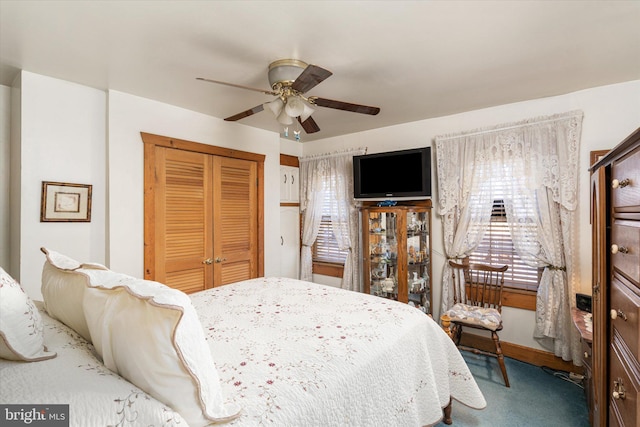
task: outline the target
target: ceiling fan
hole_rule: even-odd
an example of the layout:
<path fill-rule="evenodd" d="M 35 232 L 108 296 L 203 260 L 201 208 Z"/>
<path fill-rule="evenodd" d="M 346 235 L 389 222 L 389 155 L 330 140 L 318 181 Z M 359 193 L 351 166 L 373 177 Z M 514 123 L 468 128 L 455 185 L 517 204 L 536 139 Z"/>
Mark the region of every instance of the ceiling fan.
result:
<path fill-rule="evenodd" d="M 266 108 L 272 112 L 280 123 L 285 126 L 293 124 L 294 119 L 299 122 L 306 133 L 313 133 L 318 132 L 320 128 L 311 116 L 315 110 L 313 106 L 323 107 L 365 114 L 374 115 L 379 114 L 380 108 L 344 102 L 313 96 L 305 97 L 304 94 L 332 75 L 330 71 L 315 65 L 310 65 L 296 59 L 282 59 L 271 63 L 268 69 L 268 79 L 272 90 L 264 90 L 221 81 L 198 77 L 198 80 L 259 92 L 278 97 L 272 101 L 258 105 L 250 109 L 223 119 L 227 121 L 236 121 L 262 111 Z"/>

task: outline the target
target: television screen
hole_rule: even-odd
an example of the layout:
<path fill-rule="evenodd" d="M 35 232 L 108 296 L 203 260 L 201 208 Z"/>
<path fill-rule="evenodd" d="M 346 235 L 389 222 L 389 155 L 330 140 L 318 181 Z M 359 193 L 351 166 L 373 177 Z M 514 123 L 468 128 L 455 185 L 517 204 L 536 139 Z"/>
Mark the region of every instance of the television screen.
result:
<path fill-rule="evenodd" d="M 359 156 L 354 156 L 354 199 L 378 199 L 382 200 L 407 199 L 423 199 L 431 196 L 431 164 L 430 147 L 423 148 L 372 154 Z"/>

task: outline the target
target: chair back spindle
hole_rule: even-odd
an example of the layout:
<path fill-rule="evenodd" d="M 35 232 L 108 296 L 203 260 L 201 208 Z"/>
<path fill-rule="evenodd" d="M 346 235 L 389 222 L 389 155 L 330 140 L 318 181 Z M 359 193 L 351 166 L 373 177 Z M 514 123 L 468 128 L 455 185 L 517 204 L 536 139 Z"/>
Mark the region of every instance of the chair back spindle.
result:
<path fill-rule="evenodd" d="M 502 302 L 502 293 L 504 285 L 504 272 L 508 269 L 508 265 L 500 266 L 492 266 L 488 265 L 471 263 L 467 264 L 459 264 L 453 261 L 449 261 L 452 271 L 454 303 L 463 303 L 469 305 L 487 308 L 494 308 L 501 312 Z"/>

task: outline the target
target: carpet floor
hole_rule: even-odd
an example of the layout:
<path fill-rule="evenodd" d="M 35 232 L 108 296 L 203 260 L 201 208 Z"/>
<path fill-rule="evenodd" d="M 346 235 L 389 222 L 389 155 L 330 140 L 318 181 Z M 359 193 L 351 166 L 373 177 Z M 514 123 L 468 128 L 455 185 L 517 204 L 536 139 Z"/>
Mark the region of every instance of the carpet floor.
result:
<path fill-rule="evenodd" d="M 462 353 L 487 402 L 487 407 L 482 410 L 474 410 L 454 400 L 452 414 L 453 426 L 460 427 L 494 426 L 529 427 L 590 427 L 587 404 L 583 388 L 567 379 L 569 374 L 539 367 L 509 358 L 505 358 L 511 388 L 505 387 L 501 373 L 495 358 L 472 354 L 466 351 Z M 436 427 L 445 427 L 444 423 L 439 423 Z"/>

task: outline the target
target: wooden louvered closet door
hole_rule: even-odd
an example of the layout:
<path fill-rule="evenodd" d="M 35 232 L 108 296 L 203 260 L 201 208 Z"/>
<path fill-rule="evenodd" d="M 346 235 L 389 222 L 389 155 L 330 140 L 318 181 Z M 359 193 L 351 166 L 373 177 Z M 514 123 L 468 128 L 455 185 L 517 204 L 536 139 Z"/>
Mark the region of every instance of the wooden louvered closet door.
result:
<path fill-rule="evenodd" d="M 255 162 L 245 160 L 220 157 L 213 157 L 214 190 L 213 223 L 214 247 L 214 284 L 226 284 L 257 277 L 257 223 L 255 219 L 257 214 L 256 167 Z"/>
<path fill-rule="evenodd" d="M 246 158 L 235 158 L 201 151 L 228 152 L 219 148 L 142 133 L 145 144 L 145 278 L 157 281 L 188 293 L 195 292 L 221 285 L 257 277 L 263 274 L 262 229 L 260 202 L 263 192 L 260 184 L 263 171 L 263 156 L 237 151 L 230 153 Z"/>
<path fill-rule="evenodd" d="M 155 269 L 156 273 L 155 280 L 188 293 L 200 291 L 214 284 L 212 263 L 206 260 L 213 260 L 212 203 L 213 194 L 211 181 L 212 173 L 212 156 L 204 154 L 165 148 L 156 148 L 156 196 L 155 217 L 156 238 Z"/>

